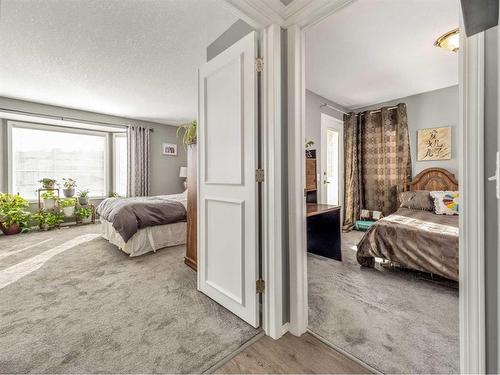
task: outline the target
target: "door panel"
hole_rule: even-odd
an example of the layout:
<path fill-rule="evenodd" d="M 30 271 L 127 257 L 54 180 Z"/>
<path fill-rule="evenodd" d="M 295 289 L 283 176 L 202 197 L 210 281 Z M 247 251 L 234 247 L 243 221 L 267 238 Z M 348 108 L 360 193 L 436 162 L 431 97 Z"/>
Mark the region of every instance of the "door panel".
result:
<path fill-rule="evenodd" d="M 199 98 L 200 112 L 198 132 L 199 162 L 199 240 L 198 289 L 255 327 L 259 325 L 259 308 L 255 282 L 258 278 L 258 205 L 257 184 L 254 177 L 258 158 L 257 147 L 257 75 L 254 68 L 257 47 L 256 34 L 252 32 L 203 66 L 199 73 Z"/>

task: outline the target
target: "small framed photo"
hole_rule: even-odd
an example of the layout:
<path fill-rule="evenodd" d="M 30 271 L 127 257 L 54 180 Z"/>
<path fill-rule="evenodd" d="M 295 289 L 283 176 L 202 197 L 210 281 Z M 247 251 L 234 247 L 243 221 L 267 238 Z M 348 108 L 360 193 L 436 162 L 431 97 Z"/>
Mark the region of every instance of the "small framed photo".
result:
<path fill-rule="evenodd" d="M 166 143 L 162 143 L 162 153 L 163 155 L 172 156 L 177 156 L 177 144 Z"/>

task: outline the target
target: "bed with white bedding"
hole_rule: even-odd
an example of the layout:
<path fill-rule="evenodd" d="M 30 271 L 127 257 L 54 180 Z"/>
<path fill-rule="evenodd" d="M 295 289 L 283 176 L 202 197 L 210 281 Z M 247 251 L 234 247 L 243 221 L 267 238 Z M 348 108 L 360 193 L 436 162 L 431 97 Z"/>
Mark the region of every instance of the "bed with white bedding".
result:
<path fill-rule="evenodd" d="M 186 218 L 187 194 L 185 192 L 180 194 L 155 196 L 151 197 L 123 198 L 109 198 L 105 200 L 98 206 L 97 211 L 101 218 L 101 233 L 104 238 L 132 257 L 155 251 L 162 248 L 186 244 Z"/>

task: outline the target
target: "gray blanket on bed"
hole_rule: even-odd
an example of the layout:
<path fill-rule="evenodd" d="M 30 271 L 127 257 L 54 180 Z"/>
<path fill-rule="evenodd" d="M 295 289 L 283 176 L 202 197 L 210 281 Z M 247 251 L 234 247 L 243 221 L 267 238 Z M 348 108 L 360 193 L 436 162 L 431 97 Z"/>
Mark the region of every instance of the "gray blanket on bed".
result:
<path fill-rule="evenodd" d="M 177 201 L 166 199 L 162 197 L 136 197 L 134 198 L 108 198 L 101 202 L 97 208 L 97 213 L 105 220 L 112 223 L 113 228 L 119 233 L 125 242 L 126 242 L 140 229 L 152 226 L 168 224 L 186 220 L 186 210 L 183 204 Z"/>
<path fill-rule="evenodd" d="M 458 216 L 439 215 L 428 211 L 400 208 L 397 212 L 380 220 L 374 224 L 364 236 L 357 247 L 357 260 L 362 266 L 374 267 L 374 257 L 383 258 L 412 269 L 436 274 L 452 280 L 458 281 L 459 262 L 458 234 Z"/>

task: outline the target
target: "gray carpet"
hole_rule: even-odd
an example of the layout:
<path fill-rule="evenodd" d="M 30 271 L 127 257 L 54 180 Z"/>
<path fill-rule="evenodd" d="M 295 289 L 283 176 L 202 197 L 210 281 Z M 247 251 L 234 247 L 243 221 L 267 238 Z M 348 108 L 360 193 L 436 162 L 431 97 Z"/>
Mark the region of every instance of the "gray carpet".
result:
<path fill-rule="evenodd" d="M 378 265 L 374 269 L 360 268 L 355 259 L 355 251 L 351 249 L 361 238 L 363 233 L 354 231 L 343 235 L 342 245 L 343 262 L 338 262 L 330 259 L 308 254 L 309 298 L 309 329 L 384 373 L 459 373 L 459 330 L 458 291 L 457 284 L 443 279 L 435 280 L 421 273 L 394 269 L 387 269 Z"/>
<path fill-rule="evenodd" d="M 196 291 L 196 273 L 183 264 L 184 246 L 166 249 L 136 258 L 130 258 L 103 239 L 96 238 L 56 254 L 34 271 L 0 289 L 0 373 L 199 373 L 210 367 L 257 334 L 258 330 L 248 325 L 204 295 Z M 99 232 L 97 226 L 90 225 L 68 229 L 0 238 L 0 282 L 13 276 L 12 269 L 28 264 L 57 246 L 86 234 Z"/>

